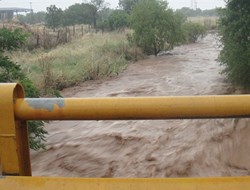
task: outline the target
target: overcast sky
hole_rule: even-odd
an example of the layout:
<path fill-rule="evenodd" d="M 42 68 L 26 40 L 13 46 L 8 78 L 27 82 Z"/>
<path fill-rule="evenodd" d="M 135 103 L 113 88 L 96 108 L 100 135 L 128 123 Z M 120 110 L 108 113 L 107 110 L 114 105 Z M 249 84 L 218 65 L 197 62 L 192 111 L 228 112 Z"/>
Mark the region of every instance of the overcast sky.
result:
<path fill-rule="evenodd" d="M 0 0 L 0 8 L 3 7 L 15 7 L 26 8 L 30 8 L 31 2 L 32 4 L 32 8 L 33 8 L 35 12 L 41 11 L 45 11 L 47 6 L 48 8 L 51 4 L 55 4 L 56 6 L 61 8 L 64 9 L 73 4 L 77 3 L 88 2 L 88 0 Z M 218 7 L 223 7 L 225 4 L 223 0 L 196 0 L 197 2 L 197 7 L 203 9 L 210 9 Z M 168 0 L 170 8 L 177 9 L 183 7 L 191 7 L 192 1 L 193 0 Z M 118 4 L 119 0 L 106 0 L 107 3 L 109 3 L 110 7 L 115 8 L 119 5 Z"/>

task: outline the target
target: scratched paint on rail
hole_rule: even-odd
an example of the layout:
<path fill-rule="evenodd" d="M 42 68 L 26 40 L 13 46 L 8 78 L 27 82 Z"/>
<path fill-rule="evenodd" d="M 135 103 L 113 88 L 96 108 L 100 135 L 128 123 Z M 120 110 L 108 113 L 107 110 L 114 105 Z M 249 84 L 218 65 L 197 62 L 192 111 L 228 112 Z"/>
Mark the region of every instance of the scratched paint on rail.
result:
<path fill-rule="evenodd" d="M 41 109 L 46 110 L 51 112 L 52 110 L 53 112 L 54 107 L 57 106 L 60 108 L 63 108 L 65 105 L 65 100 L 62 98 L 48 99 L 50 98 L 26 98 L 25 100 L 30 107 L 34 109 Z"/>

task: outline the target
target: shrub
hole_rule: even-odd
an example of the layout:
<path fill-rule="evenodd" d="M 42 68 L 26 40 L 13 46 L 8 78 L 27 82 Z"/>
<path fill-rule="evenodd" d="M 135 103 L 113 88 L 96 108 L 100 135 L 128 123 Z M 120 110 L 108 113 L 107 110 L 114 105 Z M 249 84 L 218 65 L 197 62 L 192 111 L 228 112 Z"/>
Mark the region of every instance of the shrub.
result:
<path fill-rule="evenodd" d="M 119 30 L 123 29 L 124 30 L 128 25 L 128 15 L 125 11 L 121 10 L 114 10 L 108 18 L 108 22 L 109 24 L 110 30 Z"/>
<path fill-rule="evenodd" d="M 250 88 L 250 15 L 250 10 L 249 8 L 250 4 L 249 0 L 236 1 L 238 0 L 232 0 L 227 2 L 226 8 L 220 11 L 220 19 L 219 26 L 221 38 L 221 41 L 223 45 L 223 49 L 220 53 L 219 59 L 222 64 L 226 67 L 225 72 L 230 80 L 237 85 L 241 85 L 247 88 Z"/>
<path fill-rule="evenodd" d="M 34 86 L 31 80 L 28 79 L 22 71 L 20 66 L 15 63 L 9 59 L 10 58 L 4 55 L 4 51 L 8 51 L 15 50 L 18 48 L 20 48 L 23 43 L 24 45 L 25 39 L 25 35 L 21 33 L 21 31 L 17 29 L 13 31 L 10 31 L 6 29 L 0 29 L 0 82 L 19 82 L 23 85 L 27 97 L 36 97 L 40 96 L 38 91 Z M 30 148 L 37 150 L 41 148 L 44 148 L 43 141 L 45 141 L 45 136 L 47 133 L 43 128 L 43 123 L 41 120 L 40 122 L 32 121 L 33 122 L 28 122 L 30 139 L 29 138 L 30 144 Z"/>
<path fill-rule="evenodd" d="M 188 22 L 187 22 L 185 23 L 184 23 L 183 27 L 183 31 L 185 38 L 185 42 L 188 43 L 195 43 L 198 39 L 199 37 L 203 38 L 206 32 L 206 28 L 200 24 Z"/>
<path fill-rule="evenodd" d="M 165 48 L 165 44 L 167 41 L 169 49 L 172 48 L 175 42 L 173 39 L 175 29 L 173 11 L 169 9 L 167 9 L 167 5 L 165 1 L 159 0 L 140 0 L 134 7 L 131 13 L 131 27 L 134 31 L 133 38 L 136 44 L 143 49 L 146 54 L 152 54 L 156 55 Z"/>

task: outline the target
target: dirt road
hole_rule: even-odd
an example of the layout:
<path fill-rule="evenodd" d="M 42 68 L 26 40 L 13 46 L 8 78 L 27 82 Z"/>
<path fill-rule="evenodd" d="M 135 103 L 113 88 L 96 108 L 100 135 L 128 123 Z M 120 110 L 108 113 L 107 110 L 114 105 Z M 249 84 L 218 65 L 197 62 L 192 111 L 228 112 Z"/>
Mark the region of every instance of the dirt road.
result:
<path fill-rule="evenodd" d="M 52 122 L 46 127 L 50 134 L 47 140 L 47 151 L 32 152 L 32 161 L 33 175 L 60 176 L 99 177 L 159 177 L 216 176 L 249 175 L 250 171 L 250 139 L 250 130 L 247 119 L 241 120 L 236 119 L 232 120 L 218 119 L 220 120 L 181 120 L 159 121 L 84 121 Z M 173 55 L 154 57 L 129 65 L 128 69 L 118 77 L 104 82 L 88 82 L 74 88 L 66 89 L 63 93 L 65 97 L 93 97 L 136 96 L 200 95 L 226 94 L 230 86 L 224 82 L 224 77 L 220 74 L 221 68 L 216 61 L 219 51 L 215 35 L 210 34 L 198 43 L 179 47 L 173 51 Z"/>

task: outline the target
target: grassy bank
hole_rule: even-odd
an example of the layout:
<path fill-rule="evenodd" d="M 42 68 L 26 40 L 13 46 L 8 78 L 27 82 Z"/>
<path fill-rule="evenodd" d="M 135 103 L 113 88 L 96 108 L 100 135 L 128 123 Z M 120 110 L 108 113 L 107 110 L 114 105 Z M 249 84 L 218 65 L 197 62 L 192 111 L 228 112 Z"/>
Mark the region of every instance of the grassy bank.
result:
<path fill-rule="evenodd" d="M 20 65 L 25 74 L 31 79 L 42 95 L 58 95 L 57 91 L 67 87 L 74 86 L 82 82 L 89 80 L 97 80 L 118 75 L 121 71 L 125 69 L 130 61 L 135 61 L 143 57 L 142 51 L 136 46 L 130 45 L 136 43 L 129 43 L 127 39 L 127 32 L 111 32 L 109 33 L 91 33 L 72 39 L 72 41 L 63 45 L 59 45 L 53 49 L 48 50 L 44 49 L 36 49 L 32 51 L 24 51 L 14 52 L 11 56 L 12 60 Z M 183 33 L 184 38 L 182 43 L 194 43 L 203 32 L 199 31 L 200 27 L 189 23 L 186 23 Z"/>
<path fill-rule="evenodd" d="M 97 33 L 99 34 L 88 34 L 67 44 L 59 46 L 56 48 L 49 51 L 41 50 L 41 49 L 31 52 L 16 52 L 12 55 L 12 59 L 19 64 L 20 64 L 23 70 L 39 89 L 41 89 L 43 94 L 49 94 L 53 93 L 55 89 L 60 90 L 66 87 L 72 86 L 84 81 L 101 79 L 107 77 L 118 75 L 119 72 L 126 68 L 129 61 L 133 61 L 139 59 L 142 55 L 141 51 L 138 48 L 130 47 L 127 41 L 125 33 L 109 33 L 103 34 Z"/>

